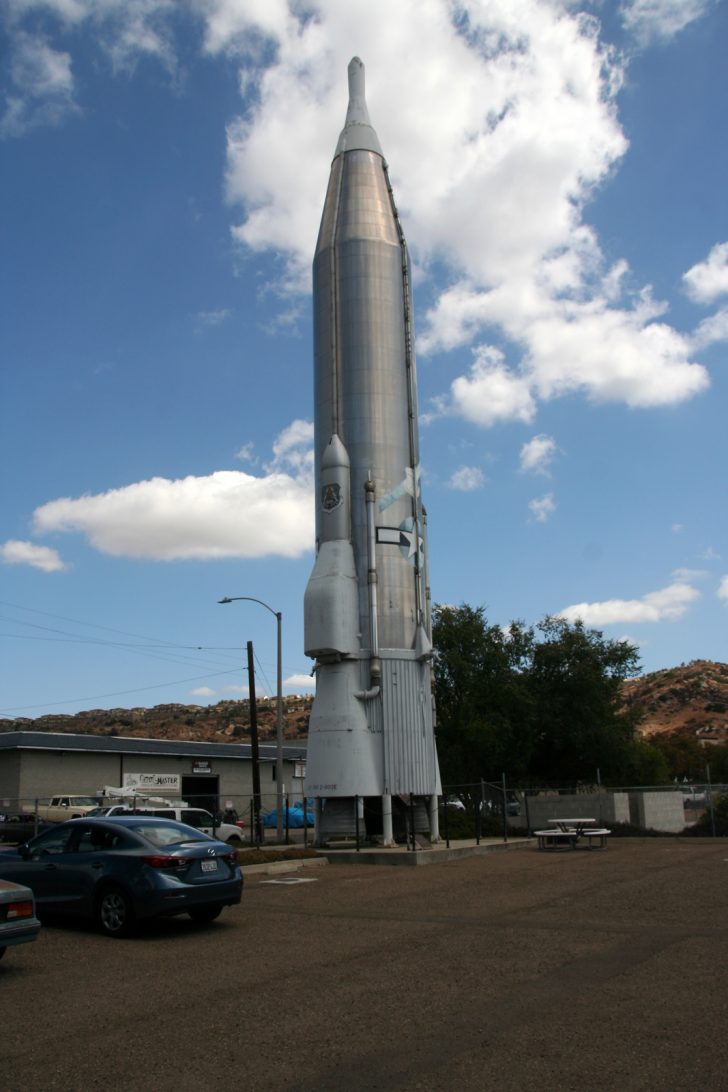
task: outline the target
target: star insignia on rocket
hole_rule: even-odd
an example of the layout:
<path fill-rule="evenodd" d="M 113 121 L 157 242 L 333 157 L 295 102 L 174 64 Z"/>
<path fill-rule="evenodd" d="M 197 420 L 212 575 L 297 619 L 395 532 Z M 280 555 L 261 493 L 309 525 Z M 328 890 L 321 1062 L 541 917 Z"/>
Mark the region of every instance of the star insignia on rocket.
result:
<path fill-rule="evenodd" d="M 400 526 L 400 550 L 403 556 L 408 560 L 420 564 L 424 553 L 424 541 L 422 537 L 419 533 L 419 528 L 415 520 L 410 517 L 403 522 Z"/>
<path fill-rule="evenodd" d="M 400 545 L 407 558 L 410 559 L 415 555 L 418 549 L 418 536 L 413 532 L 400 531 Z"/>

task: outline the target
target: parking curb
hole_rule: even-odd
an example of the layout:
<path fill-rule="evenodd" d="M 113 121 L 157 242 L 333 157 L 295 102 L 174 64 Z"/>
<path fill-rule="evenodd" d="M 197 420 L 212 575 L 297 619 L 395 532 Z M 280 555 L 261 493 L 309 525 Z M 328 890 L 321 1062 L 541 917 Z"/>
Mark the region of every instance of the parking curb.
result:
<path fill-rule="evenodd" d="M 303 869 L 325 866 L 329 863 L 327 857 L 312 857 L 248 865 L 240 865 L 244 876 L 256 874 L 293 872 Z"/>

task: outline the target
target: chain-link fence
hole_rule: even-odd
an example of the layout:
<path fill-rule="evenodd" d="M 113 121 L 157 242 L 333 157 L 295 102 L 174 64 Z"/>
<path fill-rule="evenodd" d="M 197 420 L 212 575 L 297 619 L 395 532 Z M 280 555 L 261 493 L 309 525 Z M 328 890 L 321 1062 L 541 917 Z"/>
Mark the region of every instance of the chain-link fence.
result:
<path fill-rule="evenodd" d="M 153 798 L 129 794 L 122 797 L 71 795 L 51 797 L 30 797 L 0 800 L 0 842 L 11 845 L 21 844 L 54 823 L 85 816 L 121 815 L 139 813 L 178 820 L 230 843 L 262 845 L 283 840 L 287 843 L 308 843 L 313 826 L 313 805 L 310 800 L 305 808 L 300 796 L 288 795 L 283 800 L 279 835 L 277 796 L 276 792 L 258 795 L 227 795 L 223 798 L 204 796 L 187 796 L 184 800 L 172 798 Z"/>
<path fill-rule="evenodd" d="M 449 845 L 451 841 L 524 838 L 574 815 L 588 820 L 615 836 L 728 836 L 728 785 L 700 782 L 652 786 L 553 785 L 519 784 L 502 775 L 499 781 L 483 780 L 445 787 L 439 802 L 439 836 Z M 188 796 L 183 800 L 127 795 L 117 798 L 95 796 L 33 797 L 0 800 L 0 842 L 10 845 L 23 843 L 53 823 L 85 815 L 142 813 L 180 820 L 232 844 L 263 846 L 276 843 L 313 845 L 314 815 L 318 801 L 291 794 L 285 797 L 279 821 L 276 793 L 254 795 Z M 358 847 L 382 841 L 381 799 L 356 798 L 339 830 L 337 826 L 336 800 L 321 802 L 325 840 L 348 839 Z M 405 796 L 392 799 L 394 841 L 415 850 L 432 835 L 429 799 Z"/>
<path fill-rule="evenodd" d="M 504 775 L 500 782 L 481 781 L 447 787 L 442 801 L 440 827 L 444 838 L 522 837 L 572 816 L 588 819 L 617 836 L 641 835 L 728 836 L 728 785 L 707 782 L 673 783 L 668 785 L 608 787 L 597 784 L 543 785 L 510 783 Z"/>

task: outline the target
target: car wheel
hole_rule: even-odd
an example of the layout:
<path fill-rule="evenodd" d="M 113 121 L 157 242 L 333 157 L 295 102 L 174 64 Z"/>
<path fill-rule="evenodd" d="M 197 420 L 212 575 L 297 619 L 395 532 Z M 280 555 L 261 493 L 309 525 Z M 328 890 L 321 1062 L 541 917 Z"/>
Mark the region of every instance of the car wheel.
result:
<path fill-rule="evenodd" d="M 232 836 L 227 840 L 227 844 L 235 848 L 239 848 L 243 846 L 243 841 L 242 837 L 236 836 Z"/>
<path fill-rule="evenodd" d="M 189 916 L 195 923 L 202 924 L 210 923 L 219 917 L 223 908 L 219 906 L 204 907 L 196 908 L 189 911 Z"/>
<path fill-rule="evenodd" d="M 133 925 L 134 917 L 132 905 L 127 895 L 119 887 L 107 887 L 99 897 L 96 909 L 96 921 L 102 932 L 108 936 L 115 937 L 122 937 L 128 935 Z"/>

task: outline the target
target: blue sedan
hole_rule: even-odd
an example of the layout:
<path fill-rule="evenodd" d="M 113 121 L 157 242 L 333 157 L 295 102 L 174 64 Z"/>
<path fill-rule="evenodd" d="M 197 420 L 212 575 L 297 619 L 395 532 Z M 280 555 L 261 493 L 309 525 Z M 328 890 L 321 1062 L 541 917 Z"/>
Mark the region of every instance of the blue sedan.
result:
<path fill-rule="evenodd" d="M 101 819 L 78 818 L 54 827 L 13 850 L 0 851 L 0 878 L 24 885 L 34 891 L 37 913 L 50 912 L 93 919 L 104 934 L 116 937 L 128 934 L 140 919 L 187 913 L 195 922 L 206 923 L 218 917 L 224 907 L 241 901 L 243 880 L 234 849 L 183 823 L 149 816 L 132 816 Z"/>

